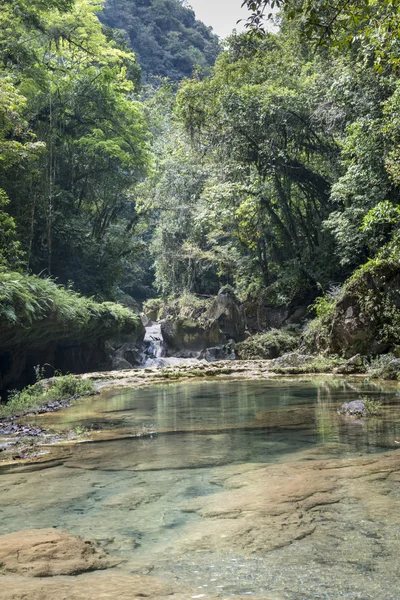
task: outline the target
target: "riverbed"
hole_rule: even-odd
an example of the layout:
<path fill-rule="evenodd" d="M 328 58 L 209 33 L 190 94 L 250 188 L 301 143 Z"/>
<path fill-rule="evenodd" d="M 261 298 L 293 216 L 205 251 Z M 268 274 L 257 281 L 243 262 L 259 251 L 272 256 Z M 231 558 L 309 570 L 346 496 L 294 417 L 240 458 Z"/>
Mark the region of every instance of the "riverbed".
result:
<path fill-rule="evenodd" d="M 398 599 L 400 540 L 400 399 L 396 388 L 339 378 L 313 378 L 260 381 L 193 381 L 134 389 L 112 390 L 95 397 L 82 399 L 74 407 L 34 418 L 38 425 L 55 429 L 94 428 L 99 432 L 94 442 L 59 445 L 42 462 L 5 466 L 0 471 L 1 533 L 30 529 L 57 528 L 97 542 L 121 563 L 111 571 L 122 576 L 149 575 L 165 581 L 188 598 L 256 597 L 294 600 L 307 599 Z M 338 406 L 363 395 L 383 401 L 381 416 L 358 420 L 337 415 Z"/>

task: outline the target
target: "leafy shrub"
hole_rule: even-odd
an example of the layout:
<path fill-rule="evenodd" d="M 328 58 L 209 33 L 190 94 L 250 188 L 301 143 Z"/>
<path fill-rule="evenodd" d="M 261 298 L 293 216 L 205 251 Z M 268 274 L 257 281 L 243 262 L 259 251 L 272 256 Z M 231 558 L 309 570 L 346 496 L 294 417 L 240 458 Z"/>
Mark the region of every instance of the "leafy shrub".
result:
<path fill-rule="evenodd" d="M 71 375 L 67 375 L 54 378 L 53 380 L 42 380 L 19 391 L 10 392 L 7 404 L 0 405 L 0 417 L 2 418 L 17 415 L 22 415 L 40 408 L 44 406 L 49 402 L 60 401 L 76 396 L 80 396 L 93 393 L 94 389 L 92 381 L 79 379 Z"/>
<path fill-rule="evenodd" d="M 45 279 L 35 276 L 29 276 L 14 272 L 0 270 L 0 334 L 3 348 L 13 346 L 20 343 L 28 344 L 32 341 L 45 343 L 57 339 L 69 339 L 81 336 L 88 338 L 106 334 L 111 335 L 115 332 L 132 332 L 140 326 L 140 317 L 121 305 L 110 302 L 99 303 L 58 285 L 52 279 Z"/>
<path fill-rule="evenodd" d="M 382 409 L 383 405 L 382 401 L 373 399 L 367 396 L 365 396 L 360 398 L 360 399 L 364 404 L 366 408 L 366 415 L 369 416 L 376 416 L 382 413 Z"/>
<path fill-rule="evenodd" d="M 238 358 L 243 360 L 260 359 L 271 359 L 276 358 L 287 352 L 295 349 L 299 343 L 299 334 L 296 330 L 287 328 L 281 329 L 272 329 L 265 333 L 257 334 L 236 345 L 236 354 Z"/>
<path fill-rule="evenodd" d="M 186 292 L 177 298 L 172 299 L 162 302 L 159 312 L 159 318 L 165 318 L 169 316 L 176 318 L 179 318 L 195 320 L 200 320 L 205 318 L 205 314 L 212 301 L 212 298 L 199 297 L 194 294 Z"/>
<path fill-rule="evenodd" d="M 370 366 L 368 370 L 369 375 L 374 378 L 388 380 L 395 380 L 399 379 L 400 371 L 400 359 L 390 352 L 389 354 L 380 355 L 371 361 Z"/>

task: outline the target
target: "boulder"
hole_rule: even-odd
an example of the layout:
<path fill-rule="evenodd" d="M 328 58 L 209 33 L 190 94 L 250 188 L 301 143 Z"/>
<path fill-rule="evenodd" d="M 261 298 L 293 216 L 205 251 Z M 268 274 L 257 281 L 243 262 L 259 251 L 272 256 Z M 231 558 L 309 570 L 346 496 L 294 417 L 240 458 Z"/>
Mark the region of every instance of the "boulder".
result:
<path fill-rule="evenodd" d="M 136 336 L 120 336 L 107 341 L 105 346 L 108 356 L 111 370 L 120 370 L 131 369 L 142 364 L 144 356 L 142 347 L 143 343 L 143 338 L 141 334 L 140 337 Z"/>
<path fill-rule="evenodd" d="M 236 342 L 243 340 L 245 336 L 245 320 L 243 311 L 239 302 L 233 293 L 228 291 L 222 290 L 213 300 L 205 315 L 208 320 L 217 322 L 221 333 L 228 339 L 232 339 Z"/>
<path fill-rule="evenodd" d="M 316 339 L 317 350 L 327 349 L 330 353 L 339 354 L 349 358 L 357 354 L 366 355 L 375 355 L 387 352 L 398 345 L 400 340 L 400 264 L 394 261 L 384 260 L 377 262 L 372 262 L 361 268 L 347 283 L 343 295 L 337 302 L 326 326 L 328 335 L 323 335 Z"/>
<path fill-rule="evenodd" d="M 302 354 L 298 352 L 291 352 L 285 354 L 278 358 L 270 360 L 270 364 L 272 369 L 276 366 L 281 368 L 290 367 L 302 367 L 306 365 L 315 361 L 315 356 L 306 354 Z"/>
<path fill-rule="evenodd" d="M 359 354 L 358 354 L 348 359 L 345 364 L 338 367 L 334 370 L 335 373 L 346 374 L 365 373 L 367 369 L 366 360 Z"/>
<path fill-rule="evenodd" d="M 73 575 L 114 566 L 118 563 L 107 556 L 103 549 L 94 542 L 86 541 L 76 535 L 54 529 L 38 529 L 36 530 L 26 530 L 0 536 L 0 569 L 4 575 L 11 573 L 34 577 L 46 577 L 58 575 Z"/>
<path fill-rule="evenodd" d="M 161 325 L 161 330 L 164 341 L 167 347 L 167 353 L 177 355 L 177 352 L 200 352 L 210 347 L 213 347 L 226 342 L 226 337 L 220 331 L 219 325 L 218 321 L 207 321 L 201 322 L 183 318 L 171 318 L 164 321 Z"/>
<path fill-rule="evenodd" d="M 271 329 L 279 329 L 288 325 L 296 325 L 302 323 L 306 317 L 308 312 L 308 305 L 304 303 L 297 305 L 286 305 L 278 306 L 270 304 L 269 302 L 252 298 L 243 303 L 242 308 L 245 319 L 247 330 L 252 334 Z M 311 296 L 309 303 L 313 302 L 315 296 Z"/>
<path fill-rule="evenodd" d="M 364 417 L 367 415 L 367 411 L 365 403 L 361 400 L 356 400 L 348 403 L 344 403 L 338 410 L 339 414 L 352 416 L 359 417 Z"/>
<path fill-rule="evenodd" d="M 214 347 L 208 348 L 201 354 L 200 358 L 204 358 L 208 362 L 212 362 L 222 360 L 236 360 L 235 345 L 234 340 L 230 340 L 227 344 Z"/>

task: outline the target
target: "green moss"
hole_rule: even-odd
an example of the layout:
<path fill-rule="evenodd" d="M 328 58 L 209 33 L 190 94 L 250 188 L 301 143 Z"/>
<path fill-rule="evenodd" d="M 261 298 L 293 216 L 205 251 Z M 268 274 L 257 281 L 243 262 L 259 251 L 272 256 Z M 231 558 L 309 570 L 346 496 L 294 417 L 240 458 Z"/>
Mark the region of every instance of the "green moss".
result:
<path fill-rule="evenodd" d="M 52 280 L 6 271 L 0 271 L 0 333 L 2 340 L 2 349 L 12 347 L 20 343 L 27 345 L 33 342 L 37 345 L 43 345 L 48 342 L 82 338 L 86 341 L 103 336 L 109 336 L 117 332 L 129 333 L 141 327 L 140 317 L 121 305 L 109 302 L 99 303 L 58 285 Z"/>
<path fill-rule="evenodd" d="M 242 342 L 237 344 L 235 349 L 237 357 L 242 360 L 263 359 L 269 359 L 276 358 L 287 352 L 294 350 L 298 346 L 300 337 L 298 331 L 291 329 L 272 329 L 265 333 L 255 335 Z"/>
<path fill-rule="evenodd" d="M 7 404 L 0 405 L 0 418 L 26 414 L 26 413 L 37 410 L 50 402 L 65 400 L 72 397 L 90 394 L 94 392 L 93 382 L 88 380 L 82 380 L 70 375 L 55 377 L 50 386 L 47 381 L 40 381 L 33 385 L 27 387 L 21 391 L 17 391 L 11 392 Z"/>
<path fill-rule="evenodd" d="M 273 372 L 281 374 L 298 374 L 321 373 L 331 373 L 334 369 L 343 365 L 344 364 L 344 360 L 336 356 L 332 357 L 320 356 L 316 356 L 314 360 L 305 363 L 301 365 L 284 367 L 276 366 L 273 367 Z"/>
<path fill-rule="evenodd" d="M 305 329 L 303 337 L 303 345 L 307 350 L 324 349 L 329 349 L 332 325 L 338 313 L 338 305 L 346 297 L 350 305 L 357 306 L 364 320 L 369 323 L 364 326 L 371 328 L 371 335 L 377 342 L 383 346 L 393 347 L 400 346 L 400 308 L 398 308 L 398 297 L 397 284 L 390 285 L 390 280 L 400 275 L 400 261 L 394 258 L 384 259 L 379 257 L 369 261 L 356 270 L 345 283 L 339 295 L 332 297 L 328 295 L 318 299 L 313 306 L 317 316 Z M 368 354 L 370 347 L 369 337 L 365 337 L 367 341 L 361 340 L 358 346 L 354 345 L 353 349 L 354 353 Z"/>

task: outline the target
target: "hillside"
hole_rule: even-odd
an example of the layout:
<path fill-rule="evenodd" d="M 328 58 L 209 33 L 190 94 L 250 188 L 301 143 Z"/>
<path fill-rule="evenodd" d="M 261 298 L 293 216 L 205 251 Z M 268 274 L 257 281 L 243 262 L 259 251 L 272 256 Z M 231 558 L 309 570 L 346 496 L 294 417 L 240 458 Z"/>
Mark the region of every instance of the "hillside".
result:
<path fill-rule="evenodd" d="M 129 44 L 134 51 L 141 66 L 144 78 L 152 75 L 166 77 L 174 81 L 191 76 L 195 68 L 199 67 L 203 71 L 207 72 L 214 63 L 219 51 L 218 37 L 213 33 L 211 28 L 196 19 L 194 11 L 184 6 L 180 0 L 107 0 L 100 18 L 104 25 L 123 30 L 128 34 Z"/>

